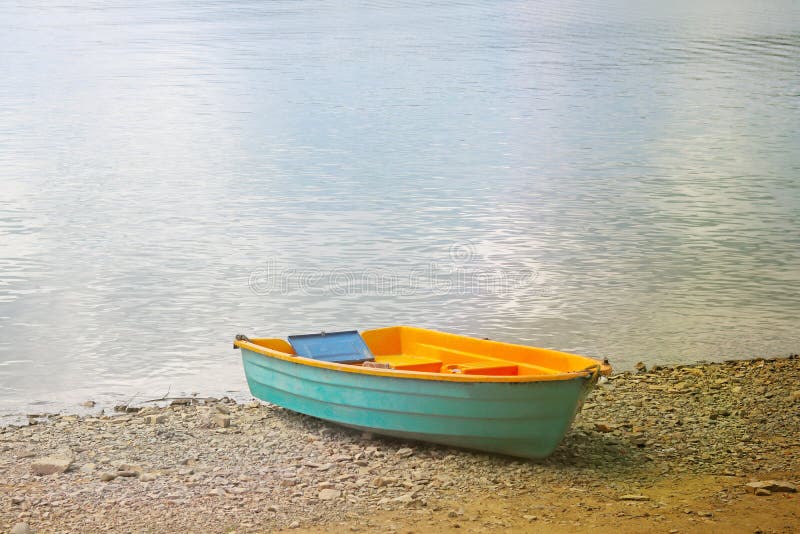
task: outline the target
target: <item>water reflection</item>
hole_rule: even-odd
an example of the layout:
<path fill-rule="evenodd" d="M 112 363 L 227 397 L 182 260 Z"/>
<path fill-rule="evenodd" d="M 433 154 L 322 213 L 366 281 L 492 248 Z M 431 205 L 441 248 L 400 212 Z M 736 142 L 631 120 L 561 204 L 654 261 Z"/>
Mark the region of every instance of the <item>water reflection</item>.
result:
<path fill-rule="evenodd" d="M 673 362 L 796 352 L 800 191 L 800 119 L 800 18 L 795 4 L 685 2 L 653 5 L 613 2 L 403 3 L 124 2 L 34 7 L 23 3 L 0 6 L 0 63 L 9 75 L 0 80 L 0 409 L 11 412 L 33 402 L 63 403 L 122 395 L 242 390 L 241 368 L 229 342 L 236 332 L 276 334 L 407 323 L 609 357 L 623 369 L 637 361 Z M 536 273 L 527 282 L 502 291 L 337 291 L 329 278 L 315 292 L 259 293 L 250 288 L 251 275 L 270 261 L 298 272 L 394 272 L 407 290 L 413 273 L 430 265 L 489 273 Z M 470 253 L 453 257 L 454 244 Z"/>

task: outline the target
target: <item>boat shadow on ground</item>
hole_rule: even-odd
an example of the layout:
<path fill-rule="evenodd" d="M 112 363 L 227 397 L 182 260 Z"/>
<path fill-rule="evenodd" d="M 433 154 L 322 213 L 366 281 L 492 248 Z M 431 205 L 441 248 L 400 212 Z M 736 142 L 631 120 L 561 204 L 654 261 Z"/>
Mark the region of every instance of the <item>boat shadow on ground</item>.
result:
<path fill-rule="evenodd" d="M 651 461 L 643 448 L 630 441 L 618 436 L 586 429 L 574 428 L 567 433 L 561 443 L 551 455 L 542 459 L 529 459 L 458 448 L 426 442 L 413 441 L 363 432 L 313 417 L 276 407 L 280 416 L 287 426 L 305 430 L 311 435 L 323 436 L 327 439 L 342 440 L 352 443 L 362 443 L 365 450 L 369 447 L 377 447 L 388 454 L 392 454 L 403 448 L 413 448 L 419 455 L 435 459 L 451 455 L 462 455 L 474 460 L 484 460 L 496 466 L 517 465 L 521 462 L 548 468 L 599 473 L 612 473 L 619 475 L 640 471 Z"/>

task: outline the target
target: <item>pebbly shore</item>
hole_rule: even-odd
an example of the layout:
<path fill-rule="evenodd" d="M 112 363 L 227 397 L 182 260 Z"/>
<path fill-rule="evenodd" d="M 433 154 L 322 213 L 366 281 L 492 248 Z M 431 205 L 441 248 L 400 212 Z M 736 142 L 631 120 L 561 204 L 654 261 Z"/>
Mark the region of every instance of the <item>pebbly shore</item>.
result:
<path fill-rule="evenodd" d="M 268 532 L 278 530 L 425 531 L 567 531 L 594 530 L 603 525 L 622 533 L 651 527 L 664 532 L 719 530 L 792 532 L 800 528 L 800 501 L 795 489 L 800 479 L 800 358 L 794 357 L 636 370 L 611 376 L 592 392 L 561 446 L 548 460 L 532 461 L 378 437 L 343 428 L 259 402 L 238 404 L 229 399 L 183 399 L 119 408 L 120 413 L 31 417 L 29 425 L 0 428 L 0 530 L 7 532 Z"/>

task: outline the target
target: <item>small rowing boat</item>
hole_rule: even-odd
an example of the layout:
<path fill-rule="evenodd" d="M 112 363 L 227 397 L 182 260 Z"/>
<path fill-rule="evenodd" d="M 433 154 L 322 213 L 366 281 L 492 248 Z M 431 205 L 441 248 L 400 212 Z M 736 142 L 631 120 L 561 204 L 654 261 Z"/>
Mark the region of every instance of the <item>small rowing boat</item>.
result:
<path fill-rule="evenodd" d="M 607 362 L 557 351 L 464 336 L 407 326 L 397 326 L 359 332 L 354 331 L 291 336 L 287 339 L 237 337 L 233 346 L 241 349 L 245 374 L 250 390 L 255 397 L 291 410 L 349 427 L 385 435 L 530 458 L 545 458 L 556 448 L 569 428 L 583 401 L 600 376 L 612 372 Z"/>

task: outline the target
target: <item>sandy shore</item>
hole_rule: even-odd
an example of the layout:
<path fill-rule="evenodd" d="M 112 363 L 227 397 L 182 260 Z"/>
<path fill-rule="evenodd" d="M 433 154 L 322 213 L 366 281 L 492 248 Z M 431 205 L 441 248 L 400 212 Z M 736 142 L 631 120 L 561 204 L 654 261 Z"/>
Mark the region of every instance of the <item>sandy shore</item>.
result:
<path fill-rule="evenodd" d="M 257 402 L 244 405 L 225 400 L 199 400 L 166 406 L 146 406 L 137 412 L 108 415 L 46 417 L 29 426 L 0 428 L 0 529 L 5 532 L 265 532 L 288 528 L 295 532 L 359 531 L 410 532 L 576 532 L 600 530 L 622 532 L 797 532 L 800 528 L 800 494 L 791 492 L 800 480 L 800 357 L 741 361 L 617 374 L 593 392 L 564 442 L 550 459 L 536 462 L 365 435 Z M 756 487 L 749 482 L 775 480 Z"/>

